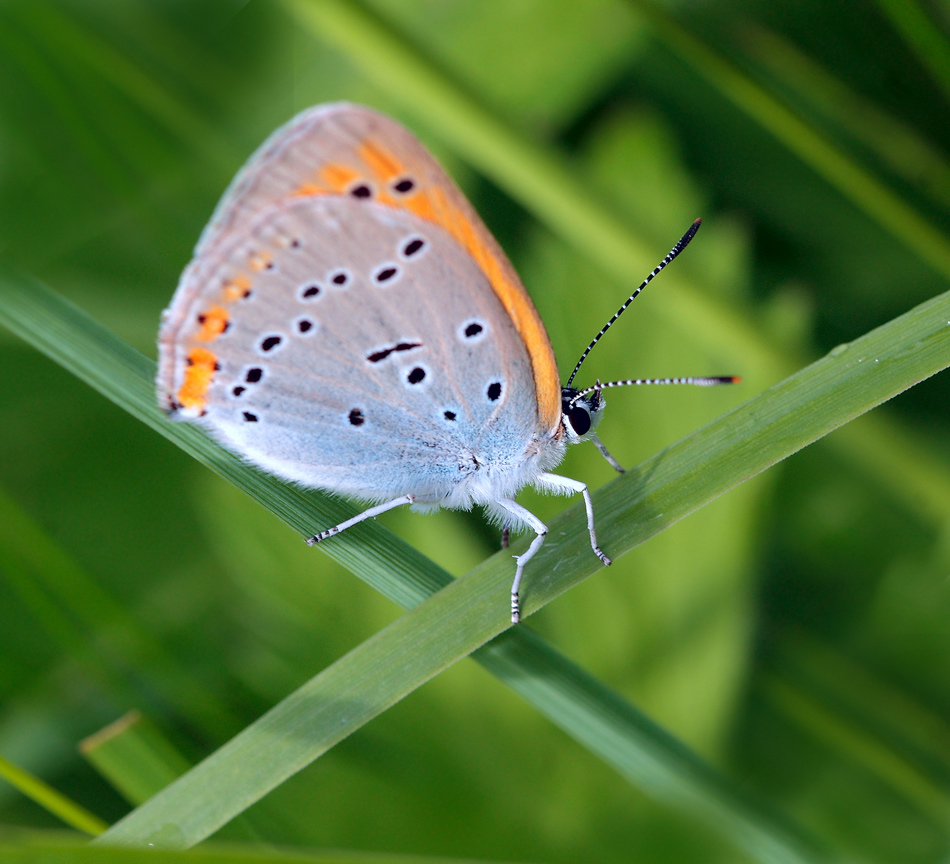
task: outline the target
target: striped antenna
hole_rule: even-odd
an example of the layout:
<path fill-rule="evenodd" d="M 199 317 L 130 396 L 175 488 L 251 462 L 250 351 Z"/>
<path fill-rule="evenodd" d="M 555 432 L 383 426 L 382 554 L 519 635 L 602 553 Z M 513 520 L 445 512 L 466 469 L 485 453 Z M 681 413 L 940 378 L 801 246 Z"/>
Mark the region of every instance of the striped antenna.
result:
<path fill-rule="evenodd" d="M 604 326 L 587 347 L 582 354 L 569 378 L 565 387 L 569 388 L 584 361 L 597 343 L 632 302 L 657 275 L 683 251 L 698 231 L 701 224 L 701 219 L 697 218 L 689 229 L 675 245 L 669 253 L 643 281 Z M 663 383 L 697 383 L 700 379 L 696 379 L 689 381 L 685 379 L 671 379 Z M 660 383 L 660 381 L 631 381 L 630 383 Z M 600 386 L 615 386 L 619 381 L 613 384 Z M 725 383 L 718 380 L 716 383 Z"/>
<path fill-rule="evenodd" d="M 613 387 L 640 385 L 691 385 L 704 387 L 738 383 L 742 380 L 737 376 L 714 376 L 710 377 L 687 377 L 665 378 L 631 379 L 608 382 L 598 382 L 593 386 L 574 394 L 569 403 L 571 407 L 588 394 Z"/>

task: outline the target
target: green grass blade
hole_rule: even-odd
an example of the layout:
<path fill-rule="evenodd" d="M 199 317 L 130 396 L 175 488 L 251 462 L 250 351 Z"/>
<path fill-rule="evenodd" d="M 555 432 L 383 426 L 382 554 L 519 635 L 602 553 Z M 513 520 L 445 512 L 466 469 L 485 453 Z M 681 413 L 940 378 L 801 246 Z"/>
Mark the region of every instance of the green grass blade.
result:
<path fill-rule="evenodd" d="M 207 844 L 198 849 L 185 852 L 162 851 L 159 857 L 153 849 L 112 848 L 83 844 L 49 833 L 37 833 L 20 836 L 13 842 L 0 842 L 0 864 L 155 864 L 157 859 L 163 864 L 388 864 L 474 864 L 474 859 L 463 859 L 367 851 L 304 850 L 294 847 L 283 849 L 269 844 L 265 849 L 258 845 L 253 847 L 230 843 Z"/>
<path fill-rule="evenodd" d="M 827 707 L 804 690 L 776 675 L 768 675 L 758 682 L 757 692 L 783 714 L 819 741 L 841 754 L 845 754 L 881 780 L 932 819 L 935 825 L 945 825 L 949 811 L 946 792 L 913 765 L 889 744 L 865 729 L 857 722 L 848 719 Z"/>
<path fill-rule="evenodd" d="M 308 683 L 192 771 L 109 830 L 108 839 L 125 843 L 149 841 L 178 846 L 198 842 L 338 741 L 452 663 L 506 629 L 504 603 L 511 567 L 506 555 L 497 555 L 408 613 Z M 615 555 L 637 545 L 720 494 L 879 403 L 950 364 L 950 296 L 933 299 L 832 354 L 653 457 L 594 496 L 604 547 Z M 261 476 L 191 431 L 165 421 L 151 402 L 151 364 L 41 286 L 5 272 L 0 280 L 0 321 L 170 437 L 174 437 L 254 496 L 263 499 L 304 534 L 310 496 L 280 497 L 281 484 Z M 650 739 L 654 750 L 647 760 L 642 743 L 625 743 L 617 753 L 605 752 L 598 731 L 608 699 L 591 712 L 589 702 L 575 697 L 572 707 L 583 719 L 574 733 L 628 776 L 633 773 L 647 789 L 675 789 L 670 797 L 689 811 L 697 812 L 696 799 L 711 807 L 719 797 L 738 820 L 757 826 L 762 836 L 779 836 L 766 819 L 746 811 L 721 780 L 714 791 L 703 787 L 698 768 L 683 788 L 682 754 L 659 734 Z M 549 539 L 536 560 L 534 572 L 550 574 L 545 580 L 527 579 L 524 610 L 529 614 L 600 568 L 590 552 L 577 506 L 552 521 Z M 378 571 L 411 570 L 399 547 L 379 543 L 387 531 L 372 523 L 363 557 L 375 558 Z M 532 698 L 529 683 L 545 677 L 521 667 L 506 679 Z M 760 860 L 804 860 L 788 842 L 776 841 L 780 853 Z M 559 657 L 544 674 L 569 679 L 569 664 Z M 351 535 L 327 545 L 338 553 L 364 541 Z M 656 765 L 661 766 L 668 785 L 657 782 Z M 748 843 L 748 832 L 736 832 L 740 842 Z M 748 851 L 761 852 L 760 844 L 751 844 Z M 528 639 L 516 631 L 508 639 Z"/>
<path fill-rule="evenodd" d="M 155 725 L 137 711 L 133 711 L 81 742 L 80 751 L 85 759 L 122 794 L 125 799 L 134 805 L 140 804 L 167 786 L 191 767 L 187 759 L 179 753 Z"/>
<path fill-rule="evenodd" d="M 467 632 L 478 614 L 475 599 L 496 603 L 497 590 L 484 591 L 474 578 L 460 580 L 411 611 L 306 684 L 181 779 L 111 828 L 103 842 L 186 846 L 198 841 L 258 799 L 259 795 L 321 755 L 334 744 L 438 671 L 447 651 L 455 660 L 466 653 Z M 510 631 L 475 654 L 475 658 L 582 743 L 646 791 L 715 825 L 756 860 L 771 862 L 810 862 L 826 860 L 804 836 L 763 812 L 700 759 L 614 693 L 578 669 L 525 626 Z M 267 787 L 253 789 L 253 783 L 235 784 L 236 776 L 252 777 Z"/>
<path fill-rule="evenodd" d="M 650 796 L 701 818 L 740 848 L 753 860 L 765 862 L 816 862 L 828 859 L 817 843 L 796 826 L 792 826 L 754 801 L 661 727 L 614 692 L 562 656 L 530 629 L 524 628 L 508 631 L 472 655 L 485 667 L 532 704 L 551 721 Z"/>
<path fill-rule="evenodd" d="M 899 176 L 943 207 L 950 205 L 950 163 L 941 151 L 914 128 L 861 95 L 780 34 L 764 27 L 750 24 L 743 29 L 743 43 L 748 54 L 774 77 L 800 103 L 818 111 L 823 119 L 846 132 Z"/>
<path fill-rule="evenodd" d="M 73 660 L 85 669 L 91 680 L 100 682 L 106 690 L 119 694 L 131 705 L 142 695 L 129 682 L 125 672 L 130 668 L 150 667 L 156 679 L 150 687 L 175 706 L 179 714 L 210 734 L 213 729 L 238 729 L 236 714 L 209 694 L 199 700 L 181 699 L 194 683 L 194 677 L 162 642 L 147 632 L 121 604 L 72 558 L 15 502 L 0 490 L 0 558 L 4 563 L 6 580 L 43 629 L 45 639 L 60 646 Z M 88 635 L 98 631 L 100 635 L 92 646 Z"/>
<path fill-rule="evenodd" d="M 77 830 L 92 835 L 98 835 L 107 829 L 106 823 L 41 780 L 0 756 L 0 777 L 46 810 Z"/>
<path fill-rule="evenodd" d="M 151 365 L 78 311 L 33 282 L 16 285 L 15 278 L 8 273 L 0 294 L 0 315 L 11 328 L 30 339 L 39 347 L 122 406 L 159 428 L 163 433 L 173 436 L 194 431 L 189 427 L 168 423 L 152 404 Z M 483 592 L 480 611 L 488 625 L 475 639 L 456 651 L 449 662 L 466 653 L 504 627 L 504 600 L 510 574 L 510 562 L 503 556 L 496 564 L 494 581 Z M 270 478 L 262 478 L 240 463 L 232 467 L 228 453 L 213 453 L 218 449 L 199 436 L 190 436 L 183 443 L 199 454 L 203 447 L 209 447 L 212 454 L 205 453 L 203 458 L 212 464 L 222 459 L 226 468 L 234 468 L 234 480 L 251 494 L 261 498 L 258 483 L 270 484 Z M 204 821 L 188 842 L 193 842 L 204 837 L 220 824 L 236 815 L 248 801 L 236 801 L 222 788 L 199 795 L 201 801 L 218 801 L 226 806 L 214 814 L 202 811 L 198 814 Z M 376 702 L 364 718 L 349 716 L 349 725 L 343 727 L 335 721 L 329 724 L 329 731 L 333 734 L 324 747 L 358 727 L 359 723 L 382 710 L 389 704 L 436 672 L 437 668 L 428 673 L 411 675 L 405 684 L 391 696 L 388 703 Z M 355 674 L 349 664 L 333 667 L 337 678 L 328 682 L 332 690 L 338 686 L 335 681 L 361 680 L 362 672 L 390 668 L 389 657 L 401 655 L 401 650 L 383 646 L 382 656 L 372 655 L 359 674 Z M 283 773 L 271 774 L 262 780 L 269 788 L 319 754 L 308 748 L 294 763 L 284 759 L 265 759 L 267 769 L 280 766 Z M 555 681 L 570 678 L 563 670 L 571 668 L 567 661 L 553 653 L 544 680 Z M 760 826 L 757 833 L 767 838 L 774 833 L 766 820 L 754 814 L 747 814 L 737 805 L 738 821 Z M 731 800 L 728 783 L 721 781 L 701 796 L 708 800 Z M 181 795 L 169 789 L 170 800 L 164 795 L 154 800 L 168 802 L 172 811 L 181 810 L 183 801 Z M 284 703 L 276 709 L 278 724 L 293 716 L 296 703 Z M 527 681 L 526 676 L 515 673 L 502 675 L 510 685 L 521 691 Z M 450 623 L 449 631 L 454 634 L 463 623 L 463 618 L 451 611 L 441 619 Z M 137 830 L 140 822 L 149 820 L 149 809 L 139 810 L 131 818 L 130 830 Z M 535 674 L 525 694 L 530 698 L 537 698 L 538 681 L 543 677 Z M 283 729 L 273 740 L 299 741 L 299 735 Z M 588 738 L 595 743 L 599 740 L 598 724 L 591 724 Z M 588 564 L 594 561 L 585 546 L 580 547 L 581 557 Z M 314 717 L 308 715 L 305 726 L 313 731 L 319 727 Z M 408 605 L 406 593 L 390 590 L 390 594 Z M 205 767 L 187 776 L 193 781 L 202 779 L 201 771 L 207 771 L 207 761 Z M 449 640 L 439 637 L 435 640 L 444 652 L 450 645 Z M 556 701 L 546 707 L 548 713 L 559 713 Z M 251 801 L 262 795 L 266 789 L 259 787 L 252 794 Z M 389 533 L 374 523 L 373 532 Z M 596 682 L 589 682 L 588 690 L 596 692 Z M 525 630 L 525 635 L 513 637 L 517 646 L 518 640 L 528 638 Z M 196 812 L 192 802 L 183 808 Z M 252 726 L 252 741 L 259 730 Z M 498 659 L 500 649 L 495 649 L 492 655 Z M 703 771 L 695 768 L 692 773 L 698 776 Z M 325 698 L 320 695 L 315 698 L 319 704 Z M 284 506 L 284 500 L 279 497 L 278 506 Z M 768 858 L 762 860 L 788 860 L 784 858 Z M 152 801 L 146 808 L 157 806 Z M 293 726 L 293 732 L 297 733 L 299 727 Z M 160 821 L 164 824 L 167 820 L 163 816 Z M 191 794 L 184 794 L 184 798 L 191 798 Z M 331 546 L 342 546 L 338 541 Z M 695 760 L 697 765 L 702 765 L 701 760 Z M 390 684 L 401 683 L 393 679 Z M 676 773 L 681 772 L 677 763 Z M 563 704 L 563 693 L 559 697 Z"/>
<path fill-rule="evenodd" d="M 922 6 L 912 0 L 878 0 L 877 4 L 882 12 L 902 36 L 922 64 L 928 69 L 934 80 L 943 91 L 944 99 L 950 103 L 950 46 L 940 27 L 928 17 Z"/>
<path fill-rule="evenodd" d="M 773 96 L 730 62 L 679 25 L 674 18 L 648 0 L 637 0 L 635 6 L 647 15 L 660 36 L 679 57 L 728 99 L 770 133 L 834 188 L 911 251 L 929 264 L 946 278 L 950 280 L 950 240 L 916 209 Z"/>

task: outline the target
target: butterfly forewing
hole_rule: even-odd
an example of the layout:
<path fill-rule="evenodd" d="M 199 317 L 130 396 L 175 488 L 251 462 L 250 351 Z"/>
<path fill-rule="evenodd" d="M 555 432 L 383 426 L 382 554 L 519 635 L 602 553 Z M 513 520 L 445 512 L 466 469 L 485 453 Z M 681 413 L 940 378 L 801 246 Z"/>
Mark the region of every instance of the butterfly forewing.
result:
<path fill-rule="evenodd" d="M 208 294 L 213 269 L 235 236 L 246 236 L 266 212 L 292 207 L 294 200 L 336 197 L 377 206 L 408 215 L 445 231 L 476 265 L 515 327 L 529 360 L 535 390 L 528 409 L 538 429 L 550 434 L 556 431 L 560 414 L 560 388 L 553 352 L 537 312 L 503 252 L 441 167 L 411 134 L 390 118 L 364 108 L 343 103 L 318 107 L 305 112 L 271 136 L 236 177 L 199 242 L 195 258 L 183 276 L 178 294 Z M 162 354 L 158 382 L 167 393 L 174 394 L 171 341 L 184 325 L 185 312 L 176 295 L 161 336 Z M 224 307 L 242 291 L 255 274 L 244 272 L 230 288 Z M 426 286 L 427 291 L 455 291 L 454 284 L 443 282 Z M 193 390 L 200 390 L 208 376 L 206 368 Z M 252 268 L 267 262 L 251 262 Z"/>

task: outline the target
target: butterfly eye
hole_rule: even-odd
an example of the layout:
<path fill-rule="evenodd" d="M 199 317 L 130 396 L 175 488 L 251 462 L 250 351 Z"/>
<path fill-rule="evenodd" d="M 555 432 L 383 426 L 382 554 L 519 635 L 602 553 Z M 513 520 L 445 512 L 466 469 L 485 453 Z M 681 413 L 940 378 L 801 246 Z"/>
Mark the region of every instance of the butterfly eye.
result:
<path fill-rule="evenodd" d="M 567 420 L 573 430 L 578 436 L 582 436 L 591 430 L 592 423 L 590 412 L 586 406 L 580 403 L 576 403 L 567 413 Z"/>

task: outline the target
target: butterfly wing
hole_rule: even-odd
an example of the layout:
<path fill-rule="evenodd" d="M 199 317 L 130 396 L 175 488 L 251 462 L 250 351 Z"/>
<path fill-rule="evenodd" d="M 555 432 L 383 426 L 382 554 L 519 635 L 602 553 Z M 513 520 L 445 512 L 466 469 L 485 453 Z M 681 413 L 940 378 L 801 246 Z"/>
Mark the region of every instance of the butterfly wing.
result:
<path fill-rule="evenodd" d="M 537 428 L 556 435 L 560 418 L 560 384 L 553 352 L 539 315 L 507 258 L 460 191 L 415 137 L 392 119 L 366 108 L 343 103 L 315 107 L 299 115 L 271 136 L 236 177 L 199 242 L 193 261 L 183 276 L 178 295 L 206 294 L 210 308 L 223 309 L 240 298 L 267 263 L 261 256 L 253 259 L 212 297 L 211 270 L 232 238 L 248 231 L 261 214 L 276 206 L 290 207 L 296 199 L 341 197 L 406 214 L 444 231 L 473 260 L 512 323 L 528 357 L 535 394 L 530 407 Z M 176 295 L 160 336 L 159 388 L 176 401 L 175 367 L 171 349 L 184 324 L 184 310 Z M 207 356 L 192 377 L 194 383 L 177 402 L 193 399 L 210 380 Z M 452 285 L 429 285 L 429 290 L 452 291 Z"/>
<path fill-rule="evenodd" d="M 495 467 L 513 492 L 537 468 L 557 436 L 557 418 L 552 425 L 536 372 L 552 352 L 537 313 L 497 245 L 437 164 L 410 135 L 391 121 L 365 109 L 335 106 L 305 113 L 265 144 L 233 183 L 205 234 L 164 319 L 160 340 L 159 387 L 163 403 L 175 414 L 197 418 L 225 443 L 270 471 L 293 480 L 374 500 L 413 493 L 418 499 L 463 504 L 497 496 L 497 486 L 480 494 L 476 486 Z"/>

